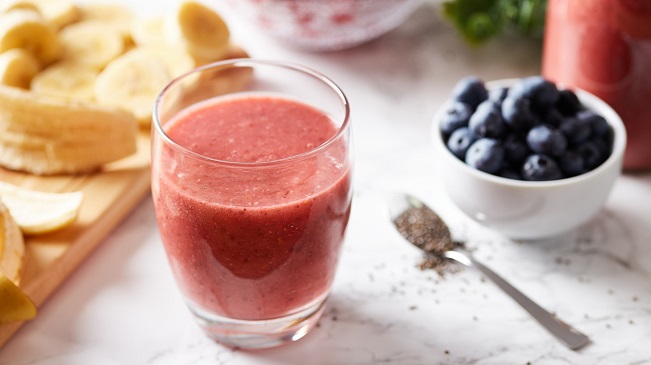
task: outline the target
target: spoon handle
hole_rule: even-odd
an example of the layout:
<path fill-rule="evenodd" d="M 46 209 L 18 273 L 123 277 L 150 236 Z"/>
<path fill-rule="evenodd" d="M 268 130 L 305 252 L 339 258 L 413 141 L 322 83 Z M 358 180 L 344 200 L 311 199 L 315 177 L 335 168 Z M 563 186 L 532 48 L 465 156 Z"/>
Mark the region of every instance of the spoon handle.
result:
<path fill-rule="evenodd" d="M 470 255 L 465 255 L 461 253 L 453 251 L 449 251 L 445 256 L 468 266 L 474 266 L 492 281 L 519 304 L 535 319 L 552 334 L 570 348 L 576 350 L 584 346 L 590 342 L 589 338 L 540 306 L 526 296 L 493 271 L 479 262 Z"/>

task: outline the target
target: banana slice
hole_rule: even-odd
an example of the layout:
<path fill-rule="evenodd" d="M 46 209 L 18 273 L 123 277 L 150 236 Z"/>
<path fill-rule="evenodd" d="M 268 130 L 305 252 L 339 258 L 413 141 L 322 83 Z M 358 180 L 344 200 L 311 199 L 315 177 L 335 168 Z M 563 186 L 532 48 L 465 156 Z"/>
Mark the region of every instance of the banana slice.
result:
<path fill-rule="evenodd" d="M 6 0 L 10 2 L 20 2 L 33 4 L 43 16 L 47 22 L 57 29 L 62 28 L 78 20 L 80 16 L 79 9 L 73 0 Z"/>
<path fill-rule="evenodd" d="M 64 61 L 54 64 L 36 75 L 31 82 L 31 90 L 37 93 L 59 97 L 71 101 L 85 101 L 92 102 L 94 99 L 94 85 L 99 72 L 96 68 L 87 65 Z"/>
<path fill-rule="evenodd" d="M 40 11 L 36 5 L 32 3 L 27 0 L 5 0 L 0 3 L 0 12 L 5 13 L 3 12 L 8 12 L 14 10 L 31 10 L 36 11 L 40 13 Z"/>
<path fill-rule="evenodd" d="M 60 48 L 57 36 L 55 31 L 41 16 L 37 11 L 20 9 L 11 11 L 0 16 L 0 53 L 4 52 L 10 49 L 21 48 L 31 52 L 39 61 L 44 66 L 48 65 L 55 61 L 60 55 Z"/>
<path fill-rule="evenodd" d="M 61 99 L 8 87 L 0 87 L 0 165 L 13 170 L 19 170 L 41 175 L 81 173 L 96 170 L 102 165 L 128 156 L 136 152 L 137 122 L 132 114 L 115 108 L 104 107 L 94 104 L 77 102 L 71 103 Z"/>
<path fill-rule="evenodd" d="M 229 28 L 219 14 L 199 2 L 191 1 L 182 1 L 176 10 L 169 13 L 164 22 L 165 34 L 171 44 L 178 44 L 186 48 L 191 55 L 200 60 L 214 60 L 222 58 L 228 48 L 230 36 Z"/>
<path fill-rule="evenodd" d="M 170 77 L 175 78 L 191 70 L 196 66 L 194 58 L 188 53 L 180 49 L 177 49 L 171 46 L 147 46 L 138 48 L 143 52 L 150 53 L 152 56 L 158 58 L 164 65 Z"/>
<path fill-rule="evenodd" d="M 40 65 L 37 59 L 29 52 L 23 49 L 11 49 L 1 54 L 0 55 L 0 83 L 6 85 L 25 89 L 29 89 L 31 81 L 36 74 L 40 71 Z"/>
<path fill-rule="evenodd" d="M 122 36 L 125 41 L 130 42 L 131 40 L 131 29 L 136 19 L 134 12 L 128 7 L 123 5 L 111 3 L 91 3 L 78 6 L 81 14 L 81 21 L 96 21 L 110 27 L 114 27 Z"/>
<path fill-rule="evenodd" d="M 0 274 L 4 275 L 10 280 L 15 283 L 19 282 L 24 262 L 25 250 L 24 239 L 20 229 L 4 204 L 0 203 Z"/>
<path fill-rule="evenodd" d="M 6 206 L 16 223 L 24 234 L 33 235 L 48 233 L 65 227 L 71 224 L 77 219 L 83 198 L 83 192 L 59 193 L 49 193 L 27 189 L 8 183 L 0 182 L 0 200 Z"/>
<path fill-rule="evenodd" d="M 171 81 L 172 77 L 165 64 L 156 54 L 145 49 L 138 47 L 128 52 L 111 62 L 98 76 L 95 86 L 95 100 L 100 104 L 124 109 L 133 113 L 143 127 L 150 124 L 152 111 L 155 99 L 162 89 Z"/>
<path fill-rule="evenodd" d="M 134 42 L 138 46 L 165 47 L 170 45 L 166 38 L 163 30 L 164 19 L 161 17 L 151 17 L 134 22 L 131 28 L 131 36 Z"/>
<path fill-rule="evenodd" d="M 35 305 L 31 300 L 14 282 L 0 272 L 0 323 L 3 323 L 33 319 L 37 313 L 37 309 Z"/>
<path fill-rule="evenodd" d="M 101 69 L 114 59 L 124 52 L 124 41 L 122 36 L 116 28 L 108 27 L 101 22 L 95 21 L 84 21 L 67 26 L 59 32 L 59 37 L 63 52 L 61 57 L 65 60 Z"/>

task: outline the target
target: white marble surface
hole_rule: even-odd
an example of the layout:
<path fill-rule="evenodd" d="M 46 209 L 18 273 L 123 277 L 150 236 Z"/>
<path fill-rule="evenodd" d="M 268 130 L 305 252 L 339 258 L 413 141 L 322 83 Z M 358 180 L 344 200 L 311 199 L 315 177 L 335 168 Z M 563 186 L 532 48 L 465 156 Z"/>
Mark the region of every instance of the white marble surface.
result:
<path fill-rule="evenodd" d="M 466 46 L 437 14 L 436 4 L 420 6 L 406 24 L 377 41 L 352 50 L 327 54 L 310 54 L 285 48 L 242 23 L 225 9 L 221 9 L 237 39 L 255 57 L 296 61 L 321 71 L 339 83 L 351 101 L 355 140 L 356 166 L 354 204 L 345 246 L 329 305 L 318 327 L 301 341 L 281 348 L 251 352 L 232 350 L 210 341 L 201 333 L 184 306 L 170 274 L 157 231 L 150 198 L 144 200 L 69 279 L 41 309 L 37 319 L 26 324 L 0 352 L 0 365 L 48 364 L 245 364 L 474 364 L 595 364 L 651 365 L 651 174 L 628 174 L 619 179 L 604 209 L 590 222 L 564 237 L 552 241 L 526 244 L 512 242 L 472 223 L 449 202 L 436 179 L 441 172 L 435 164 L 429 137 L 430 117 L 458 78 L 472 73 L 489 80 L 538 73 L 540 53 L 529 44 L 505 39 L 474 50 Z M 416 268 L 422 255 L 396 235 L 382 210 L 382 191 L 397 189 L 416 194 L 438 210 L 451 227 L 454 235 L 477 249 L 476 255 L 531 297 L 591 337 L 594 343 L 579 351 L 568 350 L 537 325 L 523 310 L 472 269 L 439 278 L 432 272 Z M 138 4 L 144 12 L 154 5 L 143 2 Z"/>

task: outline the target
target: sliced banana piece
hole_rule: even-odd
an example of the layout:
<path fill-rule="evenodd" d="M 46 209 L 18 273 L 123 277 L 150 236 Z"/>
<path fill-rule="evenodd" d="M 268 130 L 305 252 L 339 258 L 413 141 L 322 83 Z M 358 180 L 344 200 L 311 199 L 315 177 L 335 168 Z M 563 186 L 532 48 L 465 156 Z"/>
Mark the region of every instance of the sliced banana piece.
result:
<path fill-rule="evenodd" d="M 123 37 L 116 28 L 108 27 L 103 23 L 98 21 L 83 21 L 66 27 L 59 32 L 59 37 L 62 48 L 62 58 L 67 61 L 91 66 L 96 68 L 101 69 L 114 59 L 124 52 L 124 42 Z"/>
<path fill-rule="evenodd" d="M 164 21 L 163 17 L 151 17 L 134 22 L 131 28 L 131 36 L 134 42 L 138 46 L 165 47 L 169 45 L 164 33 Z"/>
<path fill-rule="evenodd" d="M 57 63 L 38 73 L 31 81 L 31 90 L 37 93 L 59 97 L 71 101 L 85 101 L 92 102 L 94 99 L 94 85 L 99 72 L 96 68 L 85 64 L 80 64 L 65 61 Z"/>
<path fill-rule="evenodd" d="M 94 104 L 78 102 L 72 103 L 61 99 L 0 85 L 0 165 L 10 169 L 19 170 L 41 175 L 81 173 L 96 170 L 102 165 L 128 156 L 136 152 L 137 122 L 132 114 L 116 108 L 105 107 Z"/>
<path fill-rule="evenodd" d="M 186 48 L 191 55 L 200 60 L 213 60 L 220 59 L 225 53 L 229 45 L 230 33 L 229 29 L 227 25 L 220 15 L 210 8 L 198 2 L 192 1 L 182 1 L 175 10 L 169 13 L 165 18 L 164 26 L 165 34 L 169 42 L 173 44 L 178 44 Z"/>
<path fill-rule="evenodd" d="M 0 83 L 4 85 L 26 89 L 29 89 L 31 81 L 36 74 L 40 71 L 40 65 L 37 59 L 29 52 L 23 49 L 15 48 L 0 54 Z"/>
<path fill-rule="evenodd" d="M 78 7 L 73 0 L 6 0 L 12 2 L 32 3 L 44 17 L 47 22 L 57 29 L 59 29 L 78 20 L 80 15 Z"/>
<path fill-rule="evenodd" d="M 3 12 L 8 12 L 14 10 L 31 10 L 36 11 L 40 13 L 39 8 L 33 3 L 26 0 L 3 0 L 0 4 L 0 12 L 5 13 Z"/>
<path fill-rule="evenodd" d="M 24 264 L 25 252 L 24 238 L 17 224 L 5 205 L 0 202 L 0 274 L 4 275 L 10 280 L 15 283 L 19 283 L 22 270 Z"/>
<path fill-rule="evenodd" d="M 115 27 L 124 38 L 130 38 L 131 29 L 136 20 L 136 15 L 129 7 L 119 4 L 104 2 L 102 3 L 91 3 L 80 5 L 79 8 L 81 14 L 80 21 L 95 21 L 100 22 L 110 27 Z"/>
<path fill-rule="evenodd" d="M 21 48 L 30 52 L 38 59 L 42 66 L 46 66 L 57 60 L 60 54 L 60 46 L 56 32 L 43 18 L 38 12 L 31 10 L 17 9 L 0 15 L 0 53 L 16 48 Z"/>
<path fill-rule="evenodd" d="M 57 193 L 48 193 L 24 188 L 4 182 L 0 182 L 0 201 L 6 206 L 16 223 L 24 234 L 33 235 L 48 233 L 65 227 L 71 224 L 77 219 L 83 198 L 83 192 Z"/>
<path fill-rule="evenodd" d="M 165 86 L 171 81 L 172 77 L 165 64 L 156 54 L 144 48 L 135 48 L 111 62 L 98 76 L 95 86 L 95 100 L 100 104 L 124 109 L 133 113 L 143 127 L 150 124 L 152 111 L 155 99 Z"/>
<path fill-rule="evenodd" d="M 3 323 L 33 319 L 37 313 L 37 309 L 35 305 L 32 301 L 14 282 L 0 272 L 0 323 Z"/>
<path fill-rule="evenodd" d="M 171 78 L 175 78 L 195 68 L 196 64 L 194 58 L 187 52 L 167 45 L 165 46 L 150 46 L 138 47 L 144 52 L 150 53 L 164 64 L 168 73 Z"/>

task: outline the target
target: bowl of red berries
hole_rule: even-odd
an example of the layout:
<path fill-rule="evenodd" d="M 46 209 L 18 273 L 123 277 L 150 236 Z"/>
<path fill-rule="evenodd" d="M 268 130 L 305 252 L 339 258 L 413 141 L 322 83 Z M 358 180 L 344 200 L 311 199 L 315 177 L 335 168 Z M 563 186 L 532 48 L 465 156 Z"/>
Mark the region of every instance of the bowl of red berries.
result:
<path fill-rule="evenodd" d="M 402 24 L 420 4 L 422 0 L 267 0 L 229 0 L 228 3 L 234 11 L 256 26 L 266 34 L 285 44 L 307 51 L 334 51 L 354 47 L 379 37 Z"/>
<path fill-rule="evenodd" d="M 445 189 L 453 202 L 470 218 L 513 239 L 532 240 L 557 236 L 572 230 L 591 219 L 602 208 L 622 170 L 622 160 L 626 142 L 626 131 L 620 118 L 613 109 L 597 97 L 582 90 L 563 88 L 540 76 L 485 82 L 473 75 L 460 80 L 453 89 L 449 98 L 437 111 L 433 124 L 433 138 L 437 159 L 437 166 Z"/>

